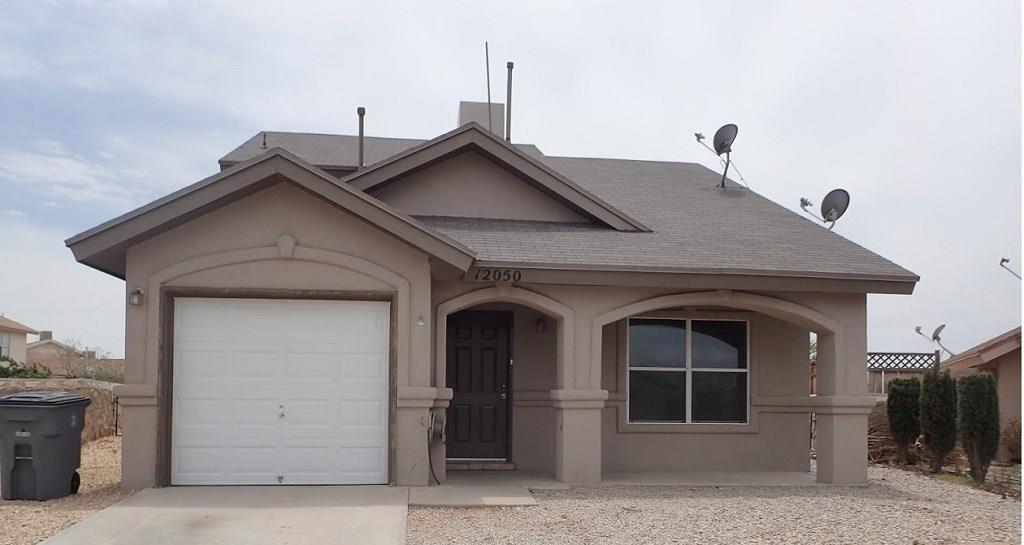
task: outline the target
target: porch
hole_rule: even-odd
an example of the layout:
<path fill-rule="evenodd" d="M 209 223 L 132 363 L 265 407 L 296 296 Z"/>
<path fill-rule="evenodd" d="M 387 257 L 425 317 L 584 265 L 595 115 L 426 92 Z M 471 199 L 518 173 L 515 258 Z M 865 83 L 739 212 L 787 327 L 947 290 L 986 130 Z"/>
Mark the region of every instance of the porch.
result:
<path fill-rule="evenodd" d="M 722 291 L 646 296 L 638 290 L 613 293 L 622 305 L 607 301 L 610 291 L 575 287 L 543 293 L 514 286 L 499 286 L 461 293 L 438 305 L 435 317 L 435 377 L 453 393 L 447 410 L 448 444 L 433 444 L 433 460 L 461 463 L 499 463 L 514 471 L 449 472 L 439 463 L 434 466 L 441 482 L 550 486 L 556 483 L 664 484 L 702 486 L 792 486 L 810 483 L 863 484 L 866 480 L 866 420 L 872 401 L 863 391 L 864 297 L 837 295 L 805 298 L 833 316 L 796 302 L 756 294 Z M 491 387 L 474 386 L 473 370 L 484 361 L 472 351 L 507 335 L 507 357 L 496 351 L 486 359 Z M 811 396 L 809 350 L 810 333 L 818 334 L 817 395 Z M 809 463 L 811 413 L 817 417 L 817 454 L 821 470 L 813 471 Z M 490 321 L 485 328 L 504 322 L 506 330 L 486 333 L 491 339 L 474 338 L 473 323 L 484 315 Z M 498 423 L 489 429 L 480 428 L 479 413 Z M 485 413 L 474 412 L 481 399 L 487 400 Z M 479 450 L 480 442 L 498 450 Z"/>

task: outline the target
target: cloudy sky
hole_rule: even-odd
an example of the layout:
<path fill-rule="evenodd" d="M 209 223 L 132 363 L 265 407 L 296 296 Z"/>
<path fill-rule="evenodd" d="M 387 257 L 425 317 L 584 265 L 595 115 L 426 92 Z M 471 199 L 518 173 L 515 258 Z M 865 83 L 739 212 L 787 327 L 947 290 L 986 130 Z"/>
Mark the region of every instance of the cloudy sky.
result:
<path fill-rule="evenodd" d="M 913 329 L 946 323 L 945 344 L 957 352 L 1020 323 L 1020 282 L 997 265 L 1004 255 L 1019 272 L 1021 259 L 1021 17 L 1019 1 L 943 2 L 671 2 L 659 3 L 516 1 L 485 7 L 482 2 L 427 2 L 399 6 L 380 1 L 352 3 L 246 2 L 9 2 L 0 21 L 0 226 L 5 246 L 0 274 L 0 314 L 116 354 L 123 353 L 123 282 L 75 263 L 63 239 L 216 171 L 216 159 L 261 129 L 353 134 L 356 105 L 366 106 L 370 135 L 430 138 L 455 127 L 458 101 L 485 99 L 483 42 L 490 40 L 495 97 L 504 96 L 504 61 L 516 61 L 514 140 L 536 144 L 548 154 L 693 161 L 718 169 L 717 159 L 692 140 L 695 130 L 710 134 L 721 124 L 734 121 L 741 128 L 733 156 L 752 188 L 793 210 L 804 195 L 816 202 L 830 189 L 843 186 L 852 193 L 852 206 L 837 231 L 922 276 L 914 296 L 872 296 L 869 300 L 869 350 L 930 350 Z"/>

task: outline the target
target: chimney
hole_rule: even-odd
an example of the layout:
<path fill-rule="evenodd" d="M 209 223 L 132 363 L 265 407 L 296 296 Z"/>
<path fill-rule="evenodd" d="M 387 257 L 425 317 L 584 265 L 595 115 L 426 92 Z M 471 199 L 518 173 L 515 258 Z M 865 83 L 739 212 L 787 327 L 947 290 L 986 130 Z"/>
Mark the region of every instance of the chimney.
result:
<path fill-rule="evenodd" d="M 472 102 L 462 101 L 459 105 L 459 113 L 458 126 L 462 126 L 471 122 L 476 122 L 486 130 L 490 129 L 495 136 L 500 139 L 504 139 L 504 128 L 505 124 L 504 111 L 504 105 L 500 103 L 491 103 L 490 108 L 490 119 L 488 119 L 488 104 L 485 102 Z"/>
<path fill-rule="evenodd" d="M 53 336 L 53 332 L 49 330 L 41 330 L 43 331 L 39 331 L 39 341 L 52 340 Z"/>

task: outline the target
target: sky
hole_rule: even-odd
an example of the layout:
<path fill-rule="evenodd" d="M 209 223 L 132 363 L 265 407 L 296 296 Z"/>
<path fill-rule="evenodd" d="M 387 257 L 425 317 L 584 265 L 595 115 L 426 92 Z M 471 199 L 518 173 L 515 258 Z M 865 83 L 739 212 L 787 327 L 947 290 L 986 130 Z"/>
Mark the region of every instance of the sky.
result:
<path fill-rule="evenodd" d="M 1021 10 L 1019 1 L 713 2 L 385 2 L 103 2 L 6 2 L 0 26 L 0 227 L 5 247 L 0 275 L 0 314 L 117 356 L 124 353 L 124 282 L 76 263 L 62 240 L 217 171 L 217 159 L 260 130 L 355 134 L 357 105 L 367 107 L 367 135 L 430 139 L 455 127 L 458 101 L 486 99 L 484 41 L 490 42 L 493 97 L 504 98 L 504 61 L 514 60 L 513 141 L 537 144 L 546 154 L 698 162 L 720 171 L 719 161 L 692 138 L 730 122 L 740 126 L 732 157 L 752 189 L 797 212 L 800 196 L 817 203 L 831 188 L 843 187 L 853 195 L 850 209 L 836 227 L 839 233 L 913 271 L 922 277 L 913 296 L 871 295 L 868 299 L 869 351 L 931 351 L 931 343 L 913 332 L 947 323 L 942 342 L 955 353 L 1020 324 L 1020 281 L 997 265 L 1004 256 L 1021 272 Z"/>

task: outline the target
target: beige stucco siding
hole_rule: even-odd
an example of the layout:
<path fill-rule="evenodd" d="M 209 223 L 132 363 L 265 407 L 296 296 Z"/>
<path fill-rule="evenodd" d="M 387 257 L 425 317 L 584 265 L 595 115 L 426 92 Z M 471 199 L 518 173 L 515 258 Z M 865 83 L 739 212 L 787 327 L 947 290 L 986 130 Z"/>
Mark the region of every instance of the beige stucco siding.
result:
<path fill-rule="evenodd" d="M 26 349 L 27 343 L 27 336 L 24 332 L 2 330 L 1 331 L 11 336 L 9 357 L 14 361 L 21 363 L 27 363 L 27 357 Z"/>
<path fill-rule="evenodd" d="M 511 173 L 498 167 L 495 163 L 474 152 L 463 152 L 441 163 L 431 166 L 370 191 L 373 196 L 411 215 L 473 217 L 570 222 L 585 222 L 584 218 L 563 204 Z"/>
<path fill-rule="evenodd" d="M 160 327 L 160 287 L 253 288 L 287 290 L 386 291 L 394 293 L 396 377 L 399 388 L 430 385 L 429 334 L 429 264 L 426 254 L 290 184 L 277 184 L 133 246 L 128 253 L 126 290 L 142 287 L 147 293 L 144 306 L 126 306 L 126 383 L 156 386 Z M 126 487 L 151 486 L 155 481 L 157 412 L 155 398 L 149 401 L 141 397 L 128 400 L 125 421 L 123 480 Z M 393 466 L 393 479 L 410 484 L 427 484 L 425 441 L 416 433 L 396 431 L 396 456 Z M 408 430 L 418 425 L 427 410 L 423 408 L 396 409 L 396 429 Z M 425 326 L 412 325 L 422 316 Z"/>

